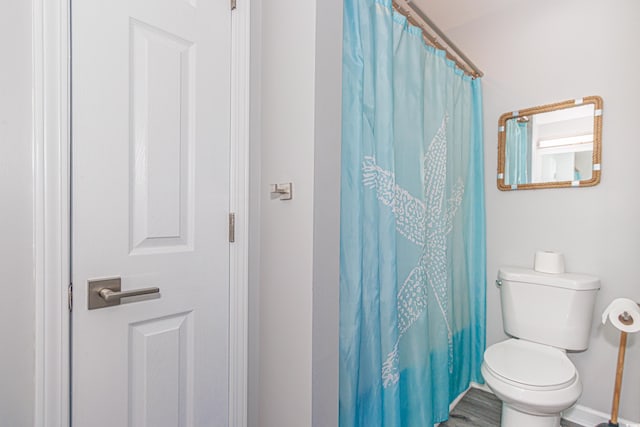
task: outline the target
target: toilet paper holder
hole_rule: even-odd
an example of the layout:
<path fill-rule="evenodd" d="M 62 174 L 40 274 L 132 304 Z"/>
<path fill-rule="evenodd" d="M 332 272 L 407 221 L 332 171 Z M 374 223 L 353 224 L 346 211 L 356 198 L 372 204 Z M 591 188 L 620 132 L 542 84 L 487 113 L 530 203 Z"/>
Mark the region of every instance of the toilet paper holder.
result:
<path fill-rule="evenodd" d="M 596 427 L 607 427 L 618 426 L 618 416 L 622 382 L 622 378 L 624 370 L 624 363 L 628 333 L 640 332 L 637 326 L 633 326 L 636 321 L 634 317 L 638 318 L 640 307 L 640 303 L 624 298 L 618 298 L 610 303 L 608 307 L 604 310 L 602 317 L 602 324 L 606 323 L 607 318 L 614 327 L 620 331 L 620 341 L 618 349 L 618 355 L 611 413 L 611 417 L 608 423 L 601 423 Z M 637 305 L 638 309 L 634 306 Z"/>
<path fill-rule="evenodd" d="M 625 310 L 626 311 L 624 311 L 618 315 L 618 320 L 622 323 L 628 326 L 633 324 L 634 320 L 630 313 Z M 637 302 L 638 307 L 640 308 L 640 302 Z"/>
<path fill-rule="evenodd" d="M 619 314 L 618 319 L 622 323 L 626 325 L 632 325 L 634 322 L 633 318 L 629 312 L 625 311 L 624 312 Z"/>

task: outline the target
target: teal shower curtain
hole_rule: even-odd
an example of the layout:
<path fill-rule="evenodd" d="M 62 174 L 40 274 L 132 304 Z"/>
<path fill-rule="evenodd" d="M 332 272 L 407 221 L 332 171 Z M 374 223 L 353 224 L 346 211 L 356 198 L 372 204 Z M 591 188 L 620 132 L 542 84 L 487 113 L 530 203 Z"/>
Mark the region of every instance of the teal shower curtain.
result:
<path fill-rule="evenodd" d="M 340 427 L 375 427 L 379 426 L 426 427 L 447 419 L 449 403 L 473 382 L 482 382 L 480 367 L 485 346 L 485 235 L 481 89 L 480 80 L 467 77 L 441 52 L 424 44 L 420 32 L 392 9 L 391 0 L 345 0 L 343 60 L 343 97 L 340 326 Z"/>
<path fill-rule="evenodd" d="M 528 183 L 528 172 L 529 156 L 528 129 L 527 122 L 518 122 L 515 118 L 506 121 L 505 175 L 504 179 L 506 185 L 523 184 Z"/>

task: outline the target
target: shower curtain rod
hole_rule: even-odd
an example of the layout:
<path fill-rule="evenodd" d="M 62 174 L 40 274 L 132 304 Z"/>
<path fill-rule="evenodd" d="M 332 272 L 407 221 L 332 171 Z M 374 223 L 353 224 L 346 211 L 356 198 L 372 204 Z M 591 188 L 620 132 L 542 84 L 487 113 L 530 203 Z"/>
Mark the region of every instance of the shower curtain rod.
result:
<path fill-rule="evenodd" d="M 414 6 L 411 0 L 393 0 L 393 5 L 396 10 L 407 18 L 410 23 L 422 29 L 423 36 L 426 42 L 438 49 L 444 50 L 448 58 L 455 62 L 457 66 L 467 74 L 474 78 L 483 76 L 484 74 L 426 15 L 418 7 Z M 431 32 L 435 33 L 435 37 L 432 33 Z"/>

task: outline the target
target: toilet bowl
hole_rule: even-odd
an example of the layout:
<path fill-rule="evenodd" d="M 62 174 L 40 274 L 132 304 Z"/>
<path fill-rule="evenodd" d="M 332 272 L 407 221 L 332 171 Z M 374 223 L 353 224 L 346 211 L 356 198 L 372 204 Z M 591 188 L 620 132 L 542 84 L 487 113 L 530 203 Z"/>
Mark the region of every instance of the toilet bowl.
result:
<path fill-rule="evenodd" d="M 552 274 L 516 267 L 502 267 L 499 272 L 497 283 L 500 293 L 504 331 L 512 338 L 490 346 L 485 352 L 481 372 L 488 386 L 503 403 L 501 427 L 560 427 L 561 412 L 574 405 L 582 393 L 582 384 L 577 370 L 566 354 L 565 350 L 582 351 L 588 347 L 595 298 L 600 286 L 600 280 L 592 276 L 569 273 Z"/>
<path fill-rule="evenodd" d="M 549 346 L 516 339 L 510 339 L 490 347 L 485 354 L 485 358 L 481 370 L 487 385 L 503 403 L 502 418 L 502 425 L 509 427 L 556 427 L 560 425 L 561 412 L 574 404 L 581 394 L 582 386 L 577 370 L 563 351 Z"/>

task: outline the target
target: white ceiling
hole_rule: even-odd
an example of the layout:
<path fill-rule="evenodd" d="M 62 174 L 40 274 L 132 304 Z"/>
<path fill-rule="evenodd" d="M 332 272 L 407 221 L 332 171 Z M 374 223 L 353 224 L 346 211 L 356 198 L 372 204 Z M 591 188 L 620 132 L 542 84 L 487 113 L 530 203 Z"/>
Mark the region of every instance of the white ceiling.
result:
<path fill-rule="evenodd" d="M 516 1 L 512 0 L 412 0 L 413 4 L 421 9 L 445 34 L 447 30 L 453 29 L 482 17 L 485 15 L 496 13 L 503 8 L 512 7 Z"/>

